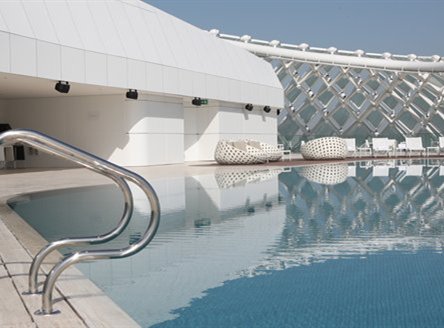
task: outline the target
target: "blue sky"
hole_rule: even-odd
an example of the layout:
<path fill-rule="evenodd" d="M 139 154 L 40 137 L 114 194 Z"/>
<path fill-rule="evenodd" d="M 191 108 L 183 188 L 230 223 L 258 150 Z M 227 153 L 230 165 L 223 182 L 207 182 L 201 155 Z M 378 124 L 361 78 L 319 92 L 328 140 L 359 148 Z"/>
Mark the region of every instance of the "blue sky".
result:
<path fill-rule="evenodd" d="M 255 38 L 267 40 L 277 39 L 283 42 L 297 44 L 305 42 L 313 46 L 325 47 L 334 46 L 340 49 L 351 50 L 362 49 L 368 52 L 382 52 L 387 51 L 398 54 L 415 53 L 419 55 L 429 55 L 438 54 L 444 56 L 444 0 L 339 0 L 223 0 L 147 0 L 148 3 L 203 29 L 217 28 L 223 33 L 238 35 L 249 34 Z"/>

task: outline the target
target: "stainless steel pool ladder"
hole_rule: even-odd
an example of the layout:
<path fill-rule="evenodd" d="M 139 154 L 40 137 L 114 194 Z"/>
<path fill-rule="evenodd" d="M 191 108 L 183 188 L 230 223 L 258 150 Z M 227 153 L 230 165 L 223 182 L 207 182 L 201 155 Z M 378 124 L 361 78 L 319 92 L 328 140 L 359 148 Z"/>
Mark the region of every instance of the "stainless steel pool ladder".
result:
<path fill-rule="evenodd" d="M 38 271 L 45 258 L 52 252 L 62 247 L 75 245 L 96 244 L 107 242 L 118 236 L 127 226 L 131 218 L 134 206 L 132 193 L 126 181 L 134 183 L 146 194 L 151 208 L 151 217 L 147 229 L 139 240 L 125 248 L 119 249 L 89 250 L 83 250 L 67 256 L 55 265 L 49 273 L 44 283 L 42 294 L 42 309 L 35 314 L 52 315 L 60 312 L 53 309 L 53 291 L 57 280 L 61 273 L 73 264 L 83 261 L 128 257 L 137 253 L 150 243 L 156 232 L 160 221 L 160 204 L 156 193 L 150 184 L 142 177 L 133 172 L 97 157 L 84 151 L 41 133 L 30 130 L 10 130 L 0 135 L 0 145 L 11 145 L 15 143 L 21 143 L 73 162 L 109 178 L 117 184 L 124 196 L 124 212 L 116 228 L 109 232 L 99 236 L 75 238 L 68 238 L 50 243 L 37 254 L 32 262 L 29 274 L 29 290 L 27 294 L 38 294 L 37 281 Z"/>

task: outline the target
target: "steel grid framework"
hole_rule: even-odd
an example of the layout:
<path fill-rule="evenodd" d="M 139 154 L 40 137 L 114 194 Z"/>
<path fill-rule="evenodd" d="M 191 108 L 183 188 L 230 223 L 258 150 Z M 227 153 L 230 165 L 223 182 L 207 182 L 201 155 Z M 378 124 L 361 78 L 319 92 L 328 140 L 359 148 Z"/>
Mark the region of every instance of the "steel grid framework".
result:
<path fill-rule="evenodd" d="M 407 136 L 423 136 L 426 147 L 438 136 L 444 136 L 444 62 L 442 56 L 393 55 L 389 53 L 378 54 L 366 53 L 362 50 L 351 51 L 339 50 L 333 47 L 327 48 L 314 48 L 305 43 L 298 45 L 283 44 L 275 39 L 271 42 L 253 39 L 249 36 L 236 36 L 220 34 L 218 30 L 212 30 L 211 33 L 233 44 L 240 46 L 270 62 L 281 82 L 285 92 L 285 109 L 281 111 L 279 119 L 279 141 L 291 149 L 299 151 L 300 141 L 323 136 L 340 136 L 357 138 L 361 143 L 368 138 L 380 136 L 394 138 L 401 142 Z"/>

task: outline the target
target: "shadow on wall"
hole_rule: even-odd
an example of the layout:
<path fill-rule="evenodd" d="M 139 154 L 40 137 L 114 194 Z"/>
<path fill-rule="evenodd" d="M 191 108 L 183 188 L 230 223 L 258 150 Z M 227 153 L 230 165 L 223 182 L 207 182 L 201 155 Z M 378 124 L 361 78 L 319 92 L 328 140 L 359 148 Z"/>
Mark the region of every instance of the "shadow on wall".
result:
<path fill-rule="evenodd" d="M 245 110 L 242 106 L 233 104 L 232 107 L 224 106 L 213 107 L 185 108 L 185 152 L 187 161 L 200 160 L 210 160 L 214 159 L 214 152 L 217 142 L 222 139 L 233 140 L 249 138 L 275 144 L 277 141 L 277 119 L 275 113 L 266 113 L 261 109 L 255 108 L 250 112 Z"/>
<path fill-rule="evenodd" d="M 47 134 L 106 159 L 125 164 L 125 159 L 132 154 L 137 147 L 128 147 L 134 134 L 136 141 L 140 143 L 144 136 L 154 133 L 165 132 L 166 125 L 162 126 L 158 121 L 171 121 L 174 115 L 174 111 L 169 109 L 168 104 L 160 103 L 154 103 L 150 101 L 130 101 L 119 95 L 110 95 L 106 96 L 90 96 L 20 99 L 8 100 L 4 101 L 4 120 L 8 121 L 13 128 L 20 128 L 33 129 Z M 37 154 L 29 149 L 26 154 L 28 159 L 23 165 L 28 165 L 32 162 L 32 167 L 47 166 L 72 166 L 72 164 L 45 154 Z M 0 119 L 2 113 L 0 108 Z"/>

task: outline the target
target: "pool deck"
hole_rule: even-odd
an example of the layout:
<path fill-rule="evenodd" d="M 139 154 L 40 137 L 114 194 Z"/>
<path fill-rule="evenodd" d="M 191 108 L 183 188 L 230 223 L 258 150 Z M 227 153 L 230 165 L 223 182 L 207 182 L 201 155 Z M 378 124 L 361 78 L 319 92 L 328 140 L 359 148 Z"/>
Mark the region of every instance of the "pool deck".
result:
<path fill-rule="evenodd" d="M 28 270 L 33 257 L 47 242 L 31 227 L 7 206 L 8 199 L 26 194 L 43 191 L 100 185 L 113 184 L 106 178 L 83 168 L 68 168 L 66 169 L 16 169 L 0 170 L 0 179 L 1 183 L 0 198 L 0 327 L 138 327 L 138 324 L 134 321 L 96 286 L 74 267 L 68 268 L 58 281 L 54 308 L 61 310 L 61 314 L 50 316 L 40 316 L 33 313 L 41 307 L 41 296 L 21 295 L 28 290 Z M 149 180 L 167 177 L 209 174 L 226 170 L 240 170 L 271 169 L 312 164 L 338 163 L 374 160 L 374 158 L 351 158 L 346 160 L 324 161 L 306 161 L 298 157 L 282 162 L 251 166 L 221 166 L 213 162 L 197 162 L 193 163 L 130 168 Z M 47 273 L 55 262 L 60 259 L 60 254 L 54 254 L 43 267 L 43 271 Z"/>

